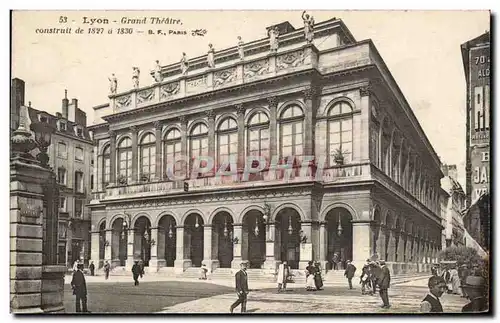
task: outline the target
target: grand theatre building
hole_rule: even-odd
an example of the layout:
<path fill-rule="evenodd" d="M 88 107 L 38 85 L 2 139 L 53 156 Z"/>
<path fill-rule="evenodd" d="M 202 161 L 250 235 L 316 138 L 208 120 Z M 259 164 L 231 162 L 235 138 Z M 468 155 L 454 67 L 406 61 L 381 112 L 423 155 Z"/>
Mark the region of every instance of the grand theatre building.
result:
<path fill-rule="evenodd" d="M 351 259 L 359 269 L 367 258 L 385 259 L 395 273 L 423 271 L 434 261 L 441 246 L 441 229 L 439 191 L 442 174 L 438 157 L 402 93 L 371 40 L 356 41 L 342 21 L 332 19 L 315 25 L 313 42 L 306 41 L 303 29 L 296 29 L 287 22 L 275 26 L 280 30 L 278 49 L 274 50 L 269 37 L 215 52 L 214 64 L 207 64 L 207 55 L 190 59 L 187 71 L 178 63 L 161 67 L 161 77 L 150 85 L 110 94 L 108 103 L 95 107 L 96 124 L 89 128 L 94 133 L 96 161 L 94 193 L 90 205 L 92 212 L 92 260 L 100 265 L 107 259 L 114 268 L 129 268 L 135 260 L 143 260 L 149 271 L 183 274 L 203 265 L 216 272 L 222 268 L 238 268 L 242 260 L 247 260 L 252 268 L 273 272 L 279 262 L 287 261 L 292 269 L 304 269 L 309 261 L 319 261 L 324 269 L 331 269 L 331 259 L 337 254 L 343 267 Z M 214 170 L 193 177 L 190 171 L 200 156 L 212 156 L 215 161 L 214 169 L 232 158 L 237 162 L 238 173 L 219 177 Z M 243 172 L 250 156 L 264 156 L 268 162 L 275 156 L 289 168 L 263 166 L 260 172 L 244 177 Z M 181 177 L 174 180 L 169 175 L 167 163 L 177 156 L 188 156 L 188 163 L 176 163 L 173 172 Z M 307 156 L 316 156 L 305 171 L 300 166 Z"/>

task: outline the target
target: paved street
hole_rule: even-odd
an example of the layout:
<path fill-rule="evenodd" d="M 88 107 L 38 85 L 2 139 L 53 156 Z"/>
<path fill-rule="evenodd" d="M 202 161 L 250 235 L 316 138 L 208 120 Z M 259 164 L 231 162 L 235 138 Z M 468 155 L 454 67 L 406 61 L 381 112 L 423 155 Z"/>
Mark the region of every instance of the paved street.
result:
<path fill-rule="evenodd" d="M 163 277 L 145 276 L 139 287 L 134 287 L 131 277 L 122 277 L 112 276 L 107 282 L 101 277 L 88 277 L 87 282 L 89 298 L 89 310 L 95 313 L 150 313 L 154 312 L 177 313 L 227 313 L 230 305 L 235 299 L 235 295 L 232 281 L 210 281 L 182 280 Z M 326 286 L 324 290 L 313 292 L 306 292 L 301 284 L 290 284 L 288 293 L 278 295 L 274 283 L 260 283 L 250 284 L 251 291 L 247 307 L 248 313 L 408 313 L 414 313 L 418 312 L 420 300 L 424 297 L 427 291 L 426 278 L 394 286 L 389 291 L 392 307 L 388 310 L 379 308 L 381 302 L 378 296 L 362 296 L 358 285 L 352 290 L 338 286 Z M 454 295 L 444 295 L 442 299 L 443 308 L 447 312 L 460 312 L 462 306 L 466 304 L 466 300 Z M 74 298 L 71 294 L 71 288 L 66 284 L 65 303 L 66 313 L 74 312 Z"/>

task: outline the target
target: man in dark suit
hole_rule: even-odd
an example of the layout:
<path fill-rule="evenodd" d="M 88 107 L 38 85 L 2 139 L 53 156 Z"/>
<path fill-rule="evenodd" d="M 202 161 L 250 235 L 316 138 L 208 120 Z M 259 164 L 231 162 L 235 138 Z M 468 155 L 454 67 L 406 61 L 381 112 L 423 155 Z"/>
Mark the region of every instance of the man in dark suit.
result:
<path fill-rule="evenodd" d="M 429 292 L 426 296 L 422 301 L 420 307 L 420 313 L 442 313 L 443 309 L 439 299 L 447 289 L 446 283 L 442 277 L 433 275 L 429 278 L 428 283 Z"/>
<path fill-rule="evenodd" d="M 132 270 L 134 282 L 134 286 L 140 285 L 138 279 L 140 274 L 141 276 L 141 269 L 138 261 L 135 261 L 134 265 L 132 266 Z"/>
<path fill-rule="evenodd" d="M 82 312 L 89 312 L 87 308 L 87 296 L 86 281 L 83 272 L 83 264 L 77 264 L 77 271 L 74 272 L 72 279 L 71 284 L 73 291 L 73 293 L 76 297 L 76 312 Z M 82 307 L 80 307 L 80 301 Z"/>
<path fill-rule="evenodd" d="M 352 261 L 348 260 L 347 263 L 346 269 L 344 273 L 344 275 L 348 280 L 349 285 L 349 289 L 353 290 L 352 283 L 352 278 L 353 278 L 355 274 L 356 268 L 351 262 Z"/>
<path fill-rule="evenodd" d="M 380 263 L 381 266 L 380 275 L 377 280 L 379 287 L 379 293 L 381 298 L 383 302 L 382 308 L 390 308 L 388 293 L 388 289 L 390 286 L 390 272 L 387 266 L 386 265 L 385 261 L 381 260 Z"/>
<path fill-rule="evenodd" d="M 236 290 L 238 298 L 230 307 L 230 312 L 233 313 L 234 308 L 241 304 L 241 313 L 245 313 L 246 311 L 247 295 L 249 291 L 248 288 L 248 279 L 246 270 L 247 266 L 246 261 L 240 264 L 241 268 L 235 275 Z"/>

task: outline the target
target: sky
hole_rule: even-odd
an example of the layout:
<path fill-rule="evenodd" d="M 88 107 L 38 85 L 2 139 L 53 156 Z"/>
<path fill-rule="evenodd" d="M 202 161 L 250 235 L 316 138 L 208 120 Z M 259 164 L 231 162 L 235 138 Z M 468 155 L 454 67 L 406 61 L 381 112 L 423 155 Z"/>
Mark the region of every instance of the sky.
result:
<path fill-rule="evenodd" d="M 246 42 L 266 37 L 265 27 L 288 20 L 296 28 L 302 28 L 301 11 L 255 11 L 104 11 L 64 11 L 14 12 L 12 26 L 12 76 L 26 81 L 26 105 L 29 100 L 33 107 L 53 113 L 61 111 L 61 100 L 64 96 L 64 90 L 68 89 L 68 98 L 78 98 L 80 108 L 86 112 L 89 125 L 93 120 L 93 106 L 106 103 L 109 86 L 108 76 L 115 72 L 118 81 L 118 92 L 132 88 L 132 66 L 138 66 L 141 71 L 141 87 L 153 83 L 149 73 L 158 59 L 162 65 L 177 63 L 184 51 L 191 58 L 206 54 L 209 42 L 213 44 L 216 51 L 236 45 L 238 35 Z M 488 11 L 307 11 L 319 22 L 336 17 L 342 19 L 357 41 L 371 38 L 413 110 L 423 129 L 443 163 L 457 165 L 459 172 L 459 181 L 465 188 L 465 161 L 466 85 L 460 49 L 460 45 L 490 29 L 490 16 Z M 116 25 L 83 25 L 84 16 L 117 20 L 122 18 L 167 17 L 181 20 L 182 25 Z M 116 34 L 116 29 L 122 27 L 139 29 L 186 30 L 189 35 L 134 35 Z M 73 35 L 38 34 L 34 31 L 38 28 L 67 27 L 72 27 Z M 94 27 L 114 28 L 115 34 L 74 34 L 77 27 L 87 29 Z M 207 31 L 204 37 L 191 37 L 192 29 L 203 29 Z M 68 24 L 59 24 L 60 16 L 67 17 Z"/>

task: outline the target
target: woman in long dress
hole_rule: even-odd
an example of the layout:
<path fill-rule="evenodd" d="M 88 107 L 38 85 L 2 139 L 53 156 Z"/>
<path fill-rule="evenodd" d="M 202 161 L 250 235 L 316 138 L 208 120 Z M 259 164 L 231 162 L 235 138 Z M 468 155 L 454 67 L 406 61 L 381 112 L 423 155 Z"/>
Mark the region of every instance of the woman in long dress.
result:
<path fill-rule="evenodd" d="M 315 268 L 314 275 L 315 287 L 317 290 L 321 290 L 323 286 L 323 280 L 322 280 L 320 264 L 317 261 L 315 264 L 314 270 Z"/>
<path fill-rule="evenodd" d="M 458 295 L 460 294 L 460 277 L 459 277 L 457 269 L 454 267 L 450 270 L 452 289 L 452 293 Z"/>
<path fill-rule="evenodd" d="M 279 265 L 278 269 L 277 278 L 278 288 L 278 292 L 285 291 L 286 291 L 286 289 L 287 279 L 289 275 L 288 266 L 286 261 L 283 262 L 283 263 Z"/>
<path fill-rule="evenodd" d="M 308 264 L 308 265 L 306 268 L 306 290 L 309 291 L 315 291 L 316 289 L 315 281 L 314 278 L 315 268 L 312 261 L 311 260 Z"/>

